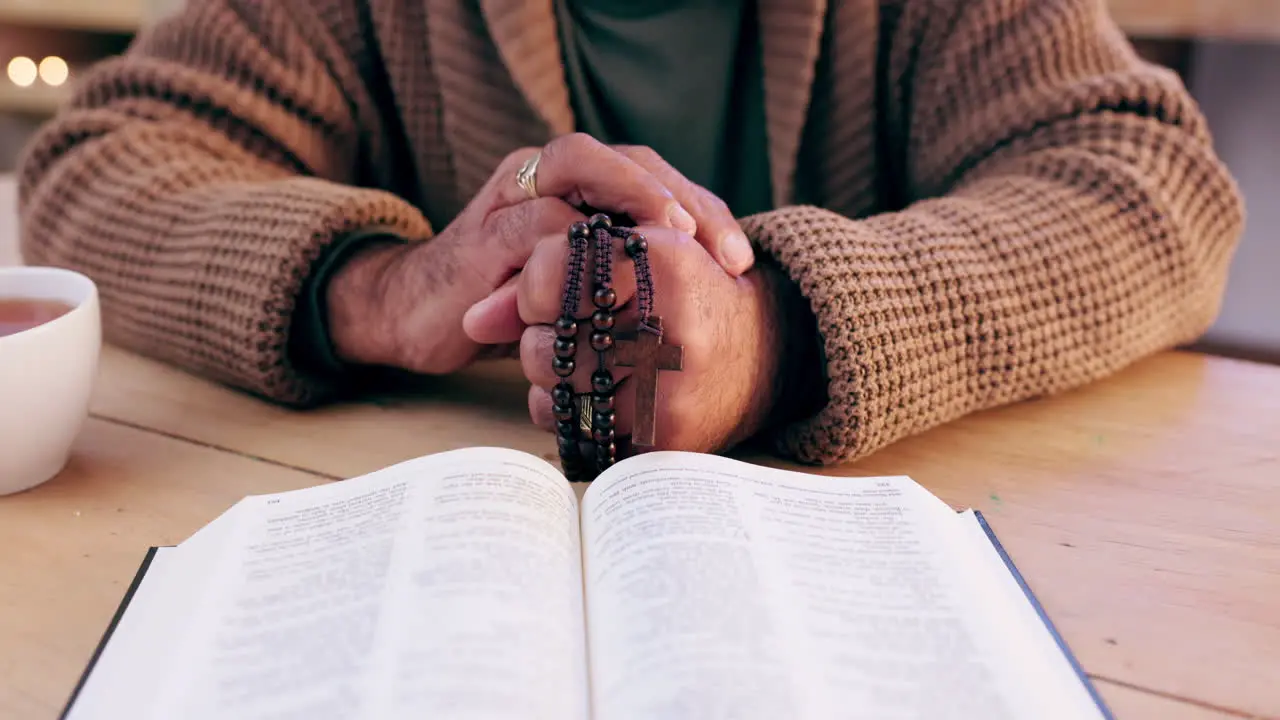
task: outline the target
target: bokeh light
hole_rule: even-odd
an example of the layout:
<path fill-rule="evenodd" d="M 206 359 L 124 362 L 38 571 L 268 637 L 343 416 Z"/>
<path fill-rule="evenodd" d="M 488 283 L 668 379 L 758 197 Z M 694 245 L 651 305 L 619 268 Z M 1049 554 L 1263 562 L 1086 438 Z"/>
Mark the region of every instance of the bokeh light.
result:
<path fill-rule="evenodd" d="M 62 58 L 55 56 L 50 56 L 44 58 L 40 63 L 38 68 L 40 78 L 47 84 L 54 87 L 63 85 L 68 80 L 69 74 L 69 68 L 66 62 Z"/>
<path fill-rule="evenodd" d="M 38 69 L 36 64 L 32 59 L 23 56 L 19 56 L 14 58 L 8 63 L 7 70 L 8 78 L 14 84 L 20 87 L 29 87 L 35 82 L 38 76 Z"/>

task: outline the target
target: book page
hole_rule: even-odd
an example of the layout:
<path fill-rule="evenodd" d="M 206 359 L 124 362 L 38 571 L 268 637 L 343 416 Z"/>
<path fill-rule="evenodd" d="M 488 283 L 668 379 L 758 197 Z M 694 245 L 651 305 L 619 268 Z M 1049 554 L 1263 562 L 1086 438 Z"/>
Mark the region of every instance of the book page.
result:
<path fill-rule="evenodd" d="M 956 547 L 970 550 L 971 566 L 976 585 L 983 590 L 983 608 L 999 616 L 1000 622 L 991 630 L 1019 660 L 1023 676 L 1034 676 L 1034 682 L 1028 683 L 1035 691 L 1040 706 L 1054 709 L 1043 713 L 1049 716 L 1067 718 L 1102 718 L 1097 705 L 1101 702 L 1078 677 L 1080 670 L 1058 645 L 1059 640 L 1047 627 L 1016 577 L 1012 574 L 973 510 L 958 514 L 959 526 L 968 543 L 958 543 Z"/>
<path fill-rule="evenodd" d="M 209 568 L 213 589 L 192 614 L 192 628 L 154 717 L 267 719 L 272 718 L 587 718 L 587 688 L 576 499 L 568 484 L 548 463 L 516 451 L 483 448 L 455 451 L 405 463 L 359 478 L 298 492 L 248 498 L 240 507 L 236 532 L 216 566 Z"/>
<path fill-rule="evenodd" d="M 176 547 L 158 547 L 142 575 L 141 581 L 97 658 L 87 670 L 84 682 L 65 716 L 65 720 L 113 720 L 122 716 L 148 718 L 157 699 L 156 689 L 172 669 L 174 655 L 189 623 L 191 607 L 210 589 L 207 569 L 216 562 L 239 518 L 237 503 Z"/>
<path fill-rule="evenodd" d="M 1060 717 L 1036 702 L 1034 677 L 1021 674 L 1018 656 L 994 629 L 1000 621 L 982 608 L 983 596 L 972 588 L 964 553 L 950 553 L 947 546 L 961 541 L 955 512 L 907 478 L 827 478 L 773 470 L 710 456 L 656 452 L 630 459 L 611 470 L 588 490 L 583 501 L 583 537 L 593 698 L 598 720 L 677 718 L 829 718 L 845 720 Z"/>
<path fill-rule="evenodd" d="M 200 564 L 186 565 L 176 559 L 177 548 L 159 546 L 127 608 L 86 678 L 64 720 L 109 720 L 120 717 L 122 710 L 131 717 L 146 717 L 155 699 L 156 678 L 164 675 L 168 664 L 172 637 L 180 631 L 186 618 L 184 608 L 172 599 L 186 596 L 189 600 L 191 591 L 200 587 L 202 579 Z"/>

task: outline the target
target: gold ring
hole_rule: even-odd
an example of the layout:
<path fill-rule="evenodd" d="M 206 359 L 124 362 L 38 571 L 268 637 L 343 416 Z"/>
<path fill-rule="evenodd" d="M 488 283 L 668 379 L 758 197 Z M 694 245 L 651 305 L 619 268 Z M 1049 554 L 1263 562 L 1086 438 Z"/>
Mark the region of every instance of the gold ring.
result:
<path fill-rule="evenodd" d="M 536 176 L 537 168 L 541 155 L 541 151 L 538 151 L 524 163 L 517 173 L 516 178 L 517 183 L 526 193 L 530 199 L 538 199 Z"/>

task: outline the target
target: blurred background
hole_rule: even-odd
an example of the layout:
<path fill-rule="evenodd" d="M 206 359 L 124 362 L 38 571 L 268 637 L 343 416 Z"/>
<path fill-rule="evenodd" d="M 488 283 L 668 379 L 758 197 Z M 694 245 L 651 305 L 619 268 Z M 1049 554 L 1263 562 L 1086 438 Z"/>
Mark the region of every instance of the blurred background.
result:
<path fill-rule="evenodd" d="M 1236 260 L 1222 315 L 1202 344 L 1202 349 L 1280 364 L 1280 210 L 1280 0 L 1103 0 L 1145 57 L 1178 71 L 1209 117 L 1220 153 L 1241 183 L 1248 204 L 1249 226 Z M 36 126 L 55 112 L 78 73 L 95 61 L 123 51 L 139 28 L 178 8 L 185 0 L 0 0 L 0 65 L 6 72 L 0 79 L 0 174 L 11 173 L 18 153 Z"/>

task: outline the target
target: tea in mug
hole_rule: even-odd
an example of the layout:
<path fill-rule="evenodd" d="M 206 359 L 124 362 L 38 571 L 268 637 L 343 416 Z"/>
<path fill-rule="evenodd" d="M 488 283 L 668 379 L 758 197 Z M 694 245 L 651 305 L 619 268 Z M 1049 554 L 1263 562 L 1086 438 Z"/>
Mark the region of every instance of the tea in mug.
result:
<path fill-rule="evenodd" d="M 27 330 L 59 318 L 74 309 L 72 305 L 56 300 L 20 298 L 0 298 L 0 337 L 11 335 Z"/>

